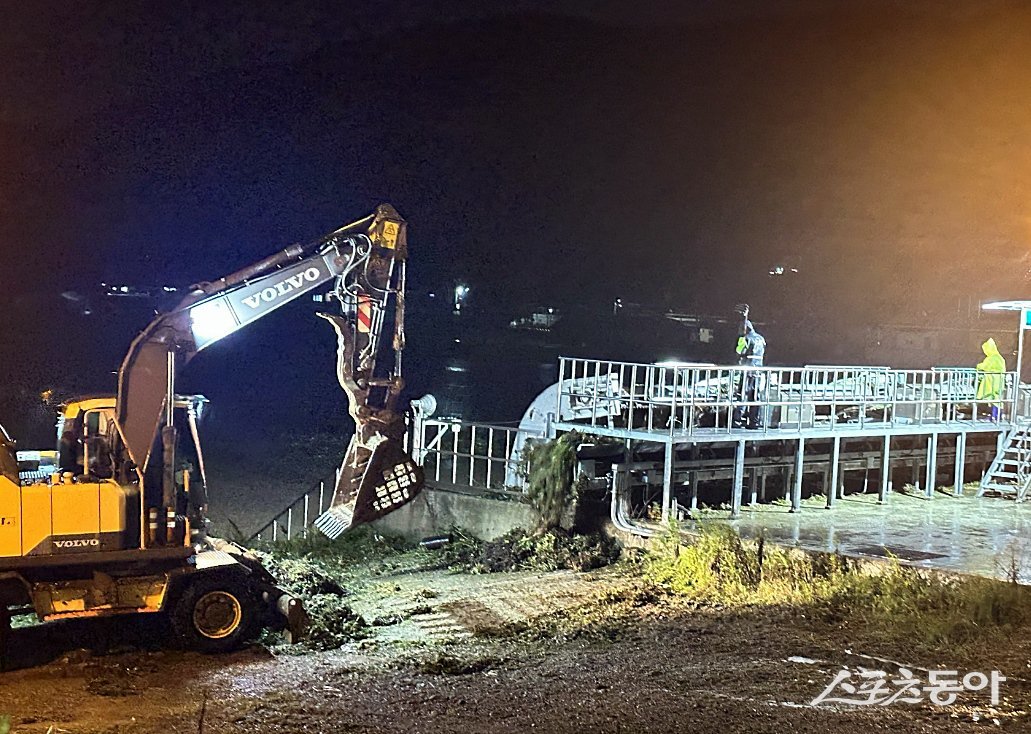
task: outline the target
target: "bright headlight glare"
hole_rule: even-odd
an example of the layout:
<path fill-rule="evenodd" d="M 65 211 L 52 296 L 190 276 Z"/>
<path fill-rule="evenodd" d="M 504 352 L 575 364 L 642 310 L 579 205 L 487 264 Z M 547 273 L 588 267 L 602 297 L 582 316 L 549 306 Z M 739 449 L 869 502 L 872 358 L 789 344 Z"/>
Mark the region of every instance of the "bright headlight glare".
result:
<path fill-rule="evenodd" d="M 237 325 L 236 320 L 225 301 L 220 299 L 202 303 L 192 308 L 190 314 L 192 332 L 198 347 L 208 344 L 224 337 L 236 329 Z"/>

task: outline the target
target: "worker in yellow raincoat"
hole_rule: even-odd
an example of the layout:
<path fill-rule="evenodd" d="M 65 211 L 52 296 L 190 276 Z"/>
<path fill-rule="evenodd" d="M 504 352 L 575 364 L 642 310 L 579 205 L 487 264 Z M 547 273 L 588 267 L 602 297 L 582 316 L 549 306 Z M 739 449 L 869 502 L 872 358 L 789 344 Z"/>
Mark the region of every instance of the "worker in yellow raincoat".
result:
<path fill-rule="evenodd" d="M 986 358 L 976 366 L 978 373 L 976 396 L 977 401 L 998 401 L 1002 394 L 1005 380 L 1006 364 L 993 338 L 988 338 L 981 346 Z M 990 406 L 990 416 L 992 421 L 999 421 L 1002 403 L 994 402 Z"/>

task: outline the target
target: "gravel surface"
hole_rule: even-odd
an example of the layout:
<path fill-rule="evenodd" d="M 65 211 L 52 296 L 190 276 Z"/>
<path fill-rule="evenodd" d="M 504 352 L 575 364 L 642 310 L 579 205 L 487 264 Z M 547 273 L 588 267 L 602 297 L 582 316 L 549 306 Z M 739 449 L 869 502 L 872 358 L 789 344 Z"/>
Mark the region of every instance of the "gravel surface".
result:
<path fill-rule="evenodd" d="M 350 586 L 352 607 L 373 624 L 371 637 L 325 653 L 255 646 L 227 656 L 208 656 L 160 648 L 160 619 L 78 621 L 15 630 L 12 642 L 16 670 L 0 675 L 0 714 L 10 714 L 14 732 L 492 732 L 783 732 L 851 732 L 1030 731 L 1031 648 L 1025 635 L 973 659 L 948 654 L 902 660 L 919 674 L 922 668 L 999 669 L 1012 680 L 1002 683 L 1003 701 L 992 709 L 985 693 L 963 695 L 954 707 L 896 703 L 890 707 L 809 705 L 843 667 L 883 669 L 895 675 L 898 667 L 862 656 L 897 657 L 905 651 L 864 649 L 862 632 L 810 619 L 795 608 L 731 609 L 700 607 L 640 593 L 627 566 L 585 574 L 571 572 L 475 574 L 417 570 L 398 563 L 393 571 L 354 577 Z"/>

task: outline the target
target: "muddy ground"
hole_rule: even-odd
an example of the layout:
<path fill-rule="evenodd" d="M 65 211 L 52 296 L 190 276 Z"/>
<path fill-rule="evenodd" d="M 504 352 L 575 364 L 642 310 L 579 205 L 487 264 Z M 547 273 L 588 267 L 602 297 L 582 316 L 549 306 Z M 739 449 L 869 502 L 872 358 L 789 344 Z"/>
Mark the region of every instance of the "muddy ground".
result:
<path fill-rule="evenodd" d="M 832 732 L 1031 731 L 1031 644 L 1027 635 L 972 650 L 930 652 L 919 645 L 883 647 L 874 632 L 813 618 L 801 608 L 705 608 L 656 593 L 635 579 L 635 566 L 623 564 L 585 574 L 568 571 L 479 574 L 433 569 L 431 555 L 418 551 L 358 565 L 343 574 L 352 608 L 370 622 L 366 637 L 327 652 L 255 645 L 231 655 L 217 657 L 161 648 L 161 619 L 63 623 L 15 630 L 12 641 L 14 670 L 0 675 L 0 714 L 9 714 L 14 732 L 493 732 L 773 732 Z M 843 667 L 877 669 L 898 674 L 896 665 L 864 656 L 890 658 L 925 676 L 920 669 L 1001 670 L 1007 677 L 999 706 L 990 707 L 986 693 L 965 693 L 953 707 L 897 703 L 889 707 L 809 706 Z"/>

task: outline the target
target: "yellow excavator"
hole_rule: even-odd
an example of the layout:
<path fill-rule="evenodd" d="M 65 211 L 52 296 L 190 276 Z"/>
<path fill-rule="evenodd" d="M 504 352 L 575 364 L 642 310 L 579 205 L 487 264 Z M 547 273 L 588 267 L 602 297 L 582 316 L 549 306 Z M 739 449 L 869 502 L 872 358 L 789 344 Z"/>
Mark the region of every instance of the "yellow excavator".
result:
<path fill-rule="evenodd" d="M 302 601 L 283 591 L 255 556 L 237 544 L 208 535 L 206 471 L 198 427 L 208 401 L 201 395 L 179 395 L 175 383 L 192 356 L 291 301 L 330 285 L 329 301 L 339 304 L 339 313 L 319 313 L 333 325 L 338 338 L 337 374 L 356 425 L 329 508 L 315 525 L 331 538 L 413 500 L 423 485 L 422 471 L 401 446 L 406 424 L 397 404 L 402 388 L 401 357 L 404 346 L 404 300 L 407 253 L 406 222 L 386 203 L 369 216 L 307 244 L 297 244 L 223 278 L 193 286 L 177 308 L 157 316 L 132 343 L 118 372 L 117 395 L 77 399 L 64 405 L 57 421 L 58 455 L 56 471 L 43 481 L 20 481 L 13 442 L 0 430 L 0 660 L 12 613 L 34 612 L 42 620 L 133 613 L 166 613 L 176 634 L 189 646 L 212 652 L 231 650 L 264 628 L 281 629 L 294 636 L 302 631 L 305 618 Z M 381 338 L 389 322 L 394 324 L 388 339 Z"/>

